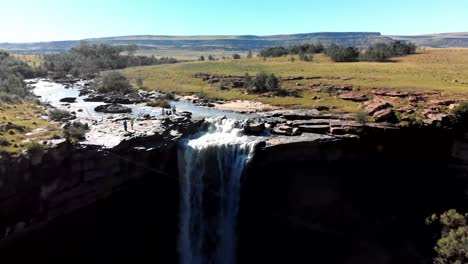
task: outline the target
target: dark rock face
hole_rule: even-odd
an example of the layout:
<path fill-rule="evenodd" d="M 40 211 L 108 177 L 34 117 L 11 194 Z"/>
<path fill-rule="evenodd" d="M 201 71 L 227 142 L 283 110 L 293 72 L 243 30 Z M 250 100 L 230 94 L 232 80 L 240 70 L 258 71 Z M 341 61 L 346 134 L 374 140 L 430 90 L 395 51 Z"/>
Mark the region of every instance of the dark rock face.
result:
<path fill-rule="evenodd" d="M 97 112 L 110 113 L 130 113 L 133 111 L 129 108 L 118 104 L 108 104 L 106 105 L 97 106 L 94 110 Z"/>
<path fill-rule="evenodd" d="M 317 262 L 362 264 L 411 263 L 431 263 L 437 230 L 429 228 L 424 224 L 425 217 L 454 207 L 463 212 L 468 211 L 468 165 L 468 155 L 465 148 L 468 144 L 468 136 L 458 141 L 444 131 L 416 130 L 402 131 L 381 131 L 370 137 L 363 136 L 360 140 L 324 141 L 269 145 L 262 151 L 258 152 L 244 178 L 239 227 L 239 262 L 303 263 L 312 260 Z M 435 143 L 434 138 L 441 139 Z"/>
<path fill-rule="evenodd" d="M 78 98 L 74 97 L 67 97 L 60 99 L 60 102 L 71 103 L 77 102 L 76 101 L 76 99 Z"/>

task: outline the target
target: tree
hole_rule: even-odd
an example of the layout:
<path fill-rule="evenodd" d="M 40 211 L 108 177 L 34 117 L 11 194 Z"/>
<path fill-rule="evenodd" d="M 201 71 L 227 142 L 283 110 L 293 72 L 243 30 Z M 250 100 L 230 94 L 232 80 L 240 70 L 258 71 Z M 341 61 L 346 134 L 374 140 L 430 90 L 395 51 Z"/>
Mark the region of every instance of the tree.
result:
<path fill-rule="evenodd" d="M 210 55 L 208 57 L 209 62 L 210 61 L 211 61 L 215 60 L 214 56 Z"/>
<path fill-rule="evenodd" d="M 249 88 L 253 86 L 253 78 L 247 73 L 246 72 L 243 78 L 244 86 L 244 88 Z"/>
<path fill-rule="evenodd" d="M 241 59 L 241 55 L 240 55 L 236 53 L 232 55 L 232 58 L 235 59 Z"/>
<path fill-rule="evenodd" d="M 110 71 L 112 72 L 106 72 L 101 75 L 100 80 L 98 80 L 96 89 L 100 92 L 105 93 L 113 92 L 120 93 L 126 93 L 130 91 L 130 84 L 128 80 L 125 76 L 120 73 L 115 71 Z"/>
<path fill-rule="evenodd" d="M 359 53 L 359 49 L 355 47 L 345 47 L 334 44 L 332 44 L 325 50 L 325 54 L 330 57 L 333 61 L 338 62 L 350 62 L 355 61 L 358 59 Z"/>
<path fill-rule="evenodd" d="M 247 59 L 251 59 L 253 56 L 253 54 L 250 50 L 247 55 Z"/>
<path fill-rule="evenodd" d="M 136 79 L 136 83 L 139 89 L 140 87 L 140 90 L 143 86 L 144 79 L 142 77 L 139 77 Z"/>
<path fill-rule="evenodd" d="M 267 76 L 266 81 L 266 85 L 265 83 L 266 88 L 268 91 L 272 91 L 280 89 L 279 81 L 274 74 L 271 74 Z"/>
<path fill-rule="evenodd" d="M 203 55 L 199 57 L 199 61 L 205 61 L 205 57 Z"/>
<path fill-rule="evenodd" d="M 304 52 L 300 52 L 299 54 L 299 58 L 302 62 L 303 61 L 307 62 L 312 61 L 312 55 L 307 54 Z"/>
<path fill-rule="evenodd" d="M 366 61 L 372 61 L 381 62 L 385 61 L 392 56 L 392 51 L 390 46 L 384 43 L 378 43 L 373 45 L 372 45 L 368 48 L 366 52 L 362 53 L 361 54 L 361 60 Z"/>
<path fill-rule="evenodd" d="M 128 45 L 127 45 L 125 49 L 128 53 L 128 56 L 133 57 L 138 49 L 138 46 L 135 44 L 130 44 Z"/>
<path fill-rule="evenodd" d="M 468 263 L 468 223 L 467 225 L 468 214 L 462 215 L 453 209 L 444 213 L 439 217 L 435 214 L 426 220 L 426 224 L 432 224 L 438 221 L 442 227 L 442 231 L 440 239 L 437 242 L 435 249 L 437 256 L 434 260 L 434 264 L 457 264 Z"/>

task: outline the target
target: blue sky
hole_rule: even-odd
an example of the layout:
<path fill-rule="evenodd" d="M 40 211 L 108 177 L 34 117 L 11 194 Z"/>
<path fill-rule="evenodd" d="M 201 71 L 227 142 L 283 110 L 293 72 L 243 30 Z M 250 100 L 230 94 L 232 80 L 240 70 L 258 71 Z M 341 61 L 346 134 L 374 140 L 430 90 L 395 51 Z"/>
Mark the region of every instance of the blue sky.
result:
<path fill-rule="evenodd" d="M 0 31 L 0 42 L 22 42 L 79 39 L 97 37 L 147 34 L 156 35 L 214 35 L 251 34 L 260 35 L 302 33 L 331 31 L 335 32 L 352 31 L 371 31 L 386 34 L 419 34 L 445 32 L 468 32 L 468 0 L 389 0 L 383 1 L 373 0 L 288 0 L 284 1 L 270 0 L 166 0 L 29 0 L 1 0 Z"/>

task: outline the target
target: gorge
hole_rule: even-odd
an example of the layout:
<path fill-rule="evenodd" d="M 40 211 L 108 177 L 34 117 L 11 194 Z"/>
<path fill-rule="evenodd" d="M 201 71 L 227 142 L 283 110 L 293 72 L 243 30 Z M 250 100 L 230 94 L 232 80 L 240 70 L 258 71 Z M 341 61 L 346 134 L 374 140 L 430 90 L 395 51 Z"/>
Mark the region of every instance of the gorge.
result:
<path fill-rule="evenodd" d="M 74 145 L 62 141 L 44 152 L 19 158 L 3 156 L 0 165 L 1 177 L 0 205 L 2 214 L 0 225 L 3 238 L 0 244 L 2 254 L 13 256 L 20 252 L 29 256 L 88 254 L 107 255 L 137 255 L 166 263 L 249 263 L 253 262 L 298 263 L 305 260 L 334 263 L 420 263 L 431 259 L 435 232 L 423 222 L 431 214 L 453 208 L 466 209 L 468 182 L 467 156 L 468 140 L 467 135 L 430 127 L 416 129 L 368 127 L 373 133 L 363 133 L 356 137 L 308 133 L 295 136 L 263 134 L 258 136 L 246 135 L 243 125 L 233 118 L 198 119 L 194 110 L 194 118 L 157 117 L 144 134 L 120 135 L 120 121 L 108 131 L 114 131 L 120 140 L 106 147 L 88 144 Z M 326 117 L 309 113 L 295 113 L 296 118 L 321 120 Z M 275 113 L 269 119 L 290 117 L 291 113 Z M 214 111 L 203 116 L 215 117 Z"/>

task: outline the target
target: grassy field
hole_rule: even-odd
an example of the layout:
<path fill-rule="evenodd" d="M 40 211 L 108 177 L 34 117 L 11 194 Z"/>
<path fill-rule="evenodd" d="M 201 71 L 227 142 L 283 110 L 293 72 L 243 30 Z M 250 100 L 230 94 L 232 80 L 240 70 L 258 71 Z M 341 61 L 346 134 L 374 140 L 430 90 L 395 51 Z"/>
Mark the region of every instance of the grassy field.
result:
<path fill-rule="evenodd" d="M 0 104 L 0 151 L 6 151 L 15 154 L 17 154 L 28 147 L 32 141 L 41 142 L 61 135 L 60 129 L 59 125 L 47 121 L 40 118 L 41 115 L 46 115 L 44 108 L 42 106 L 30 104 L 17 104 L 13 105 L 7 104 Z M 41 127 L 41 130 L 33 131 Z"/>
<path fill-rule="evenodd" d="M 259 58 L 236 60 L 230 60 L 197 62 L 134 68 L 130 68 L 123 71 L 132 81 L 140 77 L 144 79 L 144 86 L 151 90 L 159 90 L 181 94 L 188 94 L 196 92 L 204 92 L 210 97 L 228 100 L 238 99 L 253 100 L 275 105 L 295 108 L 302 107 L 311 108 L 319 105 L 333 106 L 346 111 L 355 111 L 359 104 L 340 99 L 323 93 L 317 93 L 305 88 L 314 85 L 351 85 L 364 93 L 374 88 L 390 88 L 401 91 L 434 92 L 441 92 L 444 97 L 458 97 L 468 95 L 468 49 L 426 49 L 420 53 L 406 57 L 396 58 L 392 62 L 380 63 L 361 62 L 351 63 L 334 63 L 322 54 L 315 55 L 313 62 L 289 61 L 289 57 L 270 58 L 265 61 Z M 302 98 L 289 97 L 262 97 L 257 95 L 245 94 L 242 89 L 234 89 L 226 91 L 221 91 L 216 84 L 210 85 L 192 76 L 197 72 L 217 74 L 243 75 L 247 73 L 253 75 L 262 71 L 273 73 L 282 77 L 302 76 L 307 77 L 316 77 L 316 79 L 299 81 L 300 85 L 297 85 L 297 81 L 283 82 L 283 87 L 287 89 L 300 89 Z M 320 100 L 312 100 L 312 96 L 319 96 Z"/>

